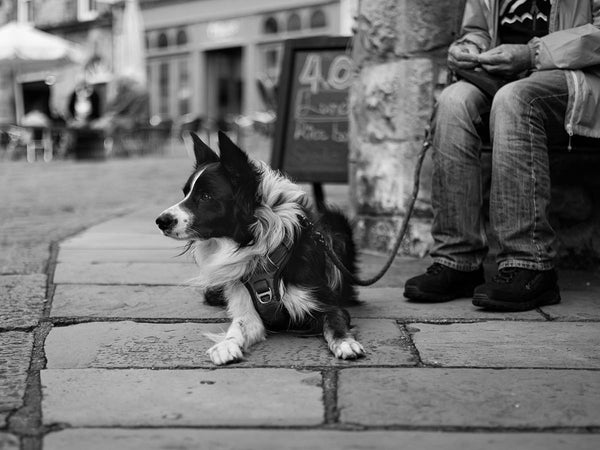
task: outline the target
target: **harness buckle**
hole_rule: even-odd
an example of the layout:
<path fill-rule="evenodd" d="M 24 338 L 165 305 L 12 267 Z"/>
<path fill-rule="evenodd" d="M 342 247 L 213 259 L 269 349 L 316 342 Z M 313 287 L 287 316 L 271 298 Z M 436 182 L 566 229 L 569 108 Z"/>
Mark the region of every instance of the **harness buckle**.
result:
<path fill-rule="evenodd" d="M 258 302 L 262 304 L 267 304 L 271 302 L 273 298 L 273 294 L 271 289 L 269 286 L 266 291 L 260 292 L 257 291 L 256 294 Z M 262 299 L 267 298 L 266 301 Z"/>

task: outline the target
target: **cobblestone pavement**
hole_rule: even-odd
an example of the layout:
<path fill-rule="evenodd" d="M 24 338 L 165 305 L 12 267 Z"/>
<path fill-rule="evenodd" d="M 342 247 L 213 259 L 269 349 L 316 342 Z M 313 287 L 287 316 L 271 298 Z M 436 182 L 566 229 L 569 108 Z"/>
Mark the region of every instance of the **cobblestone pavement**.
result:
<path fill-rule="evenodd" d="M 498 314 L 479 311 L 466 299 L 438 305 L 407 303 L 402 296 L 403 281 L 425 269 L 429 261 L 400 258 L 379 284 L 359 291 L 364 305 L 351 309 L 357 335 L 367 350 L 367 357 L 356 361 L 340 361 L 331 356 L 322 338 L 277 334 L 254 347 L 239 364 L 215 369 L 205 352 L 212 343 L 204 335 L 227 328 L 224 310 L 204 304 L 200 293 L 187 282 L 198 269 L 184 256 L 175 258 L 181 247 L 158 233 L 152 220 L 165 205 L 153 205 L 98 224 L 61 242 L 52 254 L 46 273 L 0 277 L 9 301 L 0 304 L 0 449 L 236 449 L 507 449 L 597 449 L 600 444 L 600 276 L 594 273 L 560 272 L 564 303 L 524 313 Z M 384 257 L 363 252 L 360 265 L 367 274 L 381 266 Z"/>

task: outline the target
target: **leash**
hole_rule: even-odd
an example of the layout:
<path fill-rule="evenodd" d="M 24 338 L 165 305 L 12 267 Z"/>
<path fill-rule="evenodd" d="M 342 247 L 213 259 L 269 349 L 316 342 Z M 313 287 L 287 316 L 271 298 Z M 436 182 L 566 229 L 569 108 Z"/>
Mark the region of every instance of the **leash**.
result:
<path fill-rule="evenodd" d="M 341 272 L 355 284 L 361 286 L 369 286 L 380 280 L 385 274 L 391 266 L 405 237 L 410 219 L 418 196 L 422 165 L 427 151 L 431 145 L 430 134 L 430 126 L 425 130 L 425 137 L 415 165 L 413 190 L 408 208 L 392 251 L 386 263 L 378 273 L 371 277 L 363 280 L 348 270 L 340 260 L 322 234 L 308 218 L 301 216 L 300 220 L 304 227 L 309 230 L 314 241 L 324 249 L 327 255 Z"/>

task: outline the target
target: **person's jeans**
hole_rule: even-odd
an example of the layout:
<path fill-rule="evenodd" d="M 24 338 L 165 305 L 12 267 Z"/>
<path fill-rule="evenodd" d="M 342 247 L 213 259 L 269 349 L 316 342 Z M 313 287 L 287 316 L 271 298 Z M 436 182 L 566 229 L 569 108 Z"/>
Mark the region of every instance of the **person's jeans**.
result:
<path fill-rule="evenodd" d="M 434 261 L 458 270 L 468 271 L 478 269 L 489 250 L 484 227 L 482 206 L 483 198 L 480 128 L 489 112 L 492 144 L 492 166 L 490 200 L 490 228 L 500 247 L 497 257 L 499 268 L 516 267 L 538 270 L 552 269 L 555 252 L 552 246 L 555 234 L 548 220 L 548 209 L 550 201 L 550 181 L 547 142 L 564 141 L 567 146 L 564 124 L 568 95 L 567 83 L 563 70 L 533 72 L 529 77 L 509 83 L 499 90 L 492 101 L 476 87 L 464 81 L 459 81 L 447 87 L 440 95 L 433 126 L 433 163 L 432 204 L 434 215 L 432 230 L 434 244 L 431 253 Z"/>

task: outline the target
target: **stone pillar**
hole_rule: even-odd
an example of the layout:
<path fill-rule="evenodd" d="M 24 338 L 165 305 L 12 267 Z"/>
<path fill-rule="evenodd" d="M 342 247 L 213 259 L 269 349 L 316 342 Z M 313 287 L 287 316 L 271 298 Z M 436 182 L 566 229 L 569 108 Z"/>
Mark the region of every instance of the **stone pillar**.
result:
<path fill-rule="evenodd" d="M 356 219 L 356 239 L 360 247 L 387 252 L 393 245 L 412 192 L 414 167 L 432 111 L 436 89 L 441 87 L 447 77 L 445 65 L 447 47 L 457 36 L 465 0 L 363 0 L 359 7 L 353 53 L 358 69 L 358 74 L 350 92 L 350 171 L 351 201 Z M 426 161 L 421 180 L 421 190 L 403 249 L 404 253 L 423 255 L 430 245 L 431 208 L 429 200 L 431 164 Z"/>

